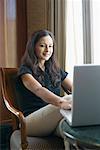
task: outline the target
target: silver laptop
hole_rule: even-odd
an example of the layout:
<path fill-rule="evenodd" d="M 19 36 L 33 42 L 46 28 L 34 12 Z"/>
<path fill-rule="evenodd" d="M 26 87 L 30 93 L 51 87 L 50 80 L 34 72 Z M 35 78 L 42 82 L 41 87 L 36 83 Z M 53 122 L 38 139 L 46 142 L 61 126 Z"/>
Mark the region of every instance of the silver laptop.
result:
<path fill-rule="evenodd" d="M 96 125 L 100 125 L 100 65 L 86 64 L 78 66 L 74 66 L 73 75 L 73 83 L 72 100 L 72 109 L 70 110 L 65 110 L 61 109 L 60 111 L 61 113 L 66 119 L 70 126 L 81 126 Z"/>

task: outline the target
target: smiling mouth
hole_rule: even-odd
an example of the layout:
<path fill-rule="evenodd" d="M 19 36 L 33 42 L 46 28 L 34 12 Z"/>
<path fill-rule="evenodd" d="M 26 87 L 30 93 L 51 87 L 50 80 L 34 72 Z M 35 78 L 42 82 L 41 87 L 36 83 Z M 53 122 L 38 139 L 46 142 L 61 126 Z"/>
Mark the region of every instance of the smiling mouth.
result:
<path fill-rule="evenodd" d="M 47 57 L 51 55 L 49 54 L 42 54 Z"/>

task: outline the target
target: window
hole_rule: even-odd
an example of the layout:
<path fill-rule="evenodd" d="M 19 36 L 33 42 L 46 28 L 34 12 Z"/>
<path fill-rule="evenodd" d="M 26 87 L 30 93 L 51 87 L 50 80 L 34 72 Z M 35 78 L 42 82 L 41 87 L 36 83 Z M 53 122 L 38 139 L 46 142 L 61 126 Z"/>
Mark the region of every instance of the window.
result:
<path fill-rule="evenodd" d="M 93 33 L 92 35 L 93 47 L 93 63 L 98 64 L 100 64 L 100 21 L 99 17 L 100 11 L 100 1 L 98 0 L 93 0 L 91 1 L 92 11 L 92 20 L 91 18 L 92 23 L 92 27 L 93 31 L 92 29 Z"/>
<path fill-rule="evenodd" d="M 83 34 L 82 17 L 82 0 L 67 0 L 67 4 L 66 8 L 67 7 L 66 11 L 67 15 L 66 16 L 67 24 L 66 22 L 67 26 L 66 35 L 67 39 L 65 40 L 67 40 L 66 45 L 67 50 L 66 57 L 66 69 L 70 72 L 70 76 L 69 76 L 72 80 L 73 70 L 73 65 L 78 64 L 82 64 L 83 62 Z"/>
<path fill-rule="evenodd" d="M 89 63 L 100 64 L 100 24 L 100 20 L 98 16 L 100 13 L 100 1 L 98 0 L 67 0 L 67 6 L 66 4 L 67 9 L 66 10 L 67 15 L 66 21 L 67 19 L 67 28 L 66 32 L 67 42 L 66 49 L 67 47 L 66 54 L 67 54 L 66 59 L 66 68 L 71 74 L 70 73 L 70 78 L 72 78 L 73 70 L 73 65 L 78 64 Z"/>

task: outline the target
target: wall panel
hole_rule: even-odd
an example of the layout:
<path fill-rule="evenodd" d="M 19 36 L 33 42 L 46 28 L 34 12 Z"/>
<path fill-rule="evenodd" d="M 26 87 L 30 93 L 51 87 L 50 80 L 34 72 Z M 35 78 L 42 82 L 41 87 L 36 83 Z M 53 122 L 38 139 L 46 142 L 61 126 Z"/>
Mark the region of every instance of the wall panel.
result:
<path fill-rule="evenodd" d="M 47 24 L 48 26 L 47 19 L 48 21 L 47 16 L 48 18 L 47 14 L 48 10 L 47 11 L 48 7 L 47 8 L 48 4 L 48 0 L 27 0 L 27 26 L 28 32 L 27 30 L 28 38 L 31 34 L 31 33 L 37 30 L 42 29 L 47 29 Z"/>

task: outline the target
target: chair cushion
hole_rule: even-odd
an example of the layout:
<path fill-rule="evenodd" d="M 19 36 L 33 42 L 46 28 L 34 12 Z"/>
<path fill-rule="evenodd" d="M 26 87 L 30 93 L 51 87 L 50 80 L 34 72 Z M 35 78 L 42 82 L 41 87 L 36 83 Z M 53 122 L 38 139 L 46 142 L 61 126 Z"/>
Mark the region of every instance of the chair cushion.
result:
<path fill-rule="evenodd" d="M 63 139 L 56 136 L 49 136 L 47 137 L 27 137 L 28 142 L 29 144 L 27 150 L 29 149 L 30 150 L 64 150 L 64 146 Z M 11 150 L 17 149 L 15 150 L 21 150 L 20 142 L 21 144 L 20 136 L 20 132 L 21 131 L 18 130 L 14 131 L 11 137 L 10 142 L 10 146 Z"/>

